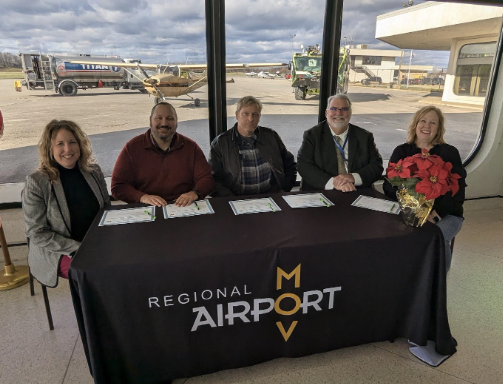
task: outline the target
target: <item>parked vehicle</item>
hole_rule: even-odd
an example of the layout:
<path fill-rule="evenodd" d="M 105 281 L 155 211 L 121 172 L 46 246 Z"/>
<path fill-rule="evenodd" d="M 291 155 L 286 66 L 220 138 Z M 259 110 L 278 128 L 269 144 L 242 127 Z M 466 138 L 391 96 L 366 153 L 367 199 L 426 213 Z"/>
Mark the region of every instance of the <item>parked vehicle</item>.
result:
<path fill-rule="evenodd" d="M 401 80 L 401 84 L 406 84 L 408 83 L 410 85 L 418 85 L 422 84 L 422 79 L 420 78 L 410 78 L 407 83 L 407 78 Z"/>
<path fill-rule="evenodd" d="M 264 78 L 268 79 L 275 78 L 276 76 L 272 74 L 271 74 L 268 72 L 260 71 L 262 72 L 259 72 L 257 76 L 260 78 Z"/>
<path fill-rule="evenodd" d="M 431 84 L 434 85 L 444 85 L 444 79 L 441 77 L 433 77 L 435 78 L 431 78 Z"/>
<path fill-rule="evenodd" d="M 362 79 L 361 82 L 362 85 L 381 85 L 382 83 L 382 78 L 380 77 L 367 77 L 369 78 Z"/>
<path fill-rule="evenodd" d="M 291 61 L 289 67 L 291 74 L 292 87 L 294 87 L 296 100 L 305 100 L 306 95 L 319 95 L 320 91 L 320 85 L 322 58 L 322 54 L 318 45 L 314 46 L 309 46 L 305 52 L 298 53 L 294 53 Z M 348 89 L 350 52 L 349 49 L 341 48 L 339 56 L 338 77 L 336 94 L 342 93 L 346 94 Z"/>
<path fill-rule="evenodd" d="M 111 87 L 118 91 L 120 88 L 127 89 L 137 89 L 143 93 L 147 92 L 142 82 L 123 69 L 119 64 L 141 62 L 136 59 L 123 59 L 117 56 L 96 56 L 84 55 L 76 56 L 41 54 L 39 53 L 20 53 L 23 71 L 25 76 L 24 84 L 30 89 L 41 87 L 47 90 L 52 90 L 64 96 L 74 96 L 79 89 Z M 108 63 L 105 65 L 81 64 L 71 63 L 72 60 L 82 60 L 88 58 Z"/>

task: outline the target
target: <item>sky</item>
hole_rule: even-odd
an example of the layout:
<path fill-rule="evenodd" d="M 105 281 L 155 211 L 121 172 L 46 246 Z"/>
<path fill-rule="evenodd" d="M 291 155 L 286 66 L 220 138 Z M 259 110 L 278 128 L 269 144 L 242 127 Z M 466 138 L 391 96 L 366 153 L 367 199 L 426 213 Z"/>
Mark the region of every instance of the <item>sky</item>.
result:
<path fill-rule="evenodd" d="M 144 63 L 205 63 L 205 0 L 0 0 L 0 51 L 12 53 L 27 52 L 109 55 L 118 55 L 124 58 L 139 58 Z M 225 4 L 226 19 L 227 63 L 278 62 L 287 62 L 291 60 L 292 42 L 294 51 L 300 52 L 300 47 L 322 43 L 322 35 L 325 0 L 227 0 Z M 384 49 L 398 49 L 375 38 L 376 17 L 381 14 L 402 9 L 404 0 L 345 0 L 344 7 L 342 33 L 343 38 L 341 43 L 368 44 L 369 48 Z M 447 67 L 449 52 L 414 51 L 413 64 L 433 65 L 439 68 Z M 404 57 L 407 61 L 410 50 L 406 50 Z M 425 1 L 415 0 L 416 5 Z"/>

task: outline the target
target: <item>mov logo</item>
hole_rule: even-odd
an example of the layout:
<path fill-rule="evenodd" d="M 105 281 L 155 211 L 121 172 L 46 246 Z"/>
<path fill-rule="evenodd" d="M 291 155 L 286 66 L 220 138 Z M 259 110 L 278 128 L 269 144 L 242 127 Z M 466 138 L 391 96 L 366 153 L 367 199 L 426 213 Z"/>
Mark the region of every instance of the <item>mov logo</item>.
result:
<path fill-rule="evenodd" d="M 335 292 L 341 291 L 341 286 L 322 289 L 324 290 L 313 290 L 303 292 L 302 301 L 298 294 L 290 293 L 282 293 L 276 300 L 274 306 L 275 311 L 280 315 L 289 316 L 293 315 L 301 309 L 303 314 L 307 314 L 311 307 L 318 311 L 322 311 L 322 306 L 319 304 L 325 304 L 327 309 L 333 309 Z M 301 263 L 293 271 L 288 274 L 283 270 L 277 266 L 277 279 L 276 288 L 278 291 L 282 290 L 282 278 L 289 280 L 294 277 L 294 288 L 300 288 Z M 282 321 L 275 322 L 286 343 L 291 336 L 298 322 L 295 319 L 286 330 Z M 294 308 L 290 310 L 285 310 L 281 308 L 282 301 L 288 298 L 294 300 L 295 304 Z M 328 305 L 326 305 L 326 294 L 328 294 Z"/>
<path fill-rule="evenodd" d="M 290 293 L 285 293 L 278 297 L 275 303 L 275 311 L 279 314 L 287 316 L 290 316 L 296 313 L 300 309 L 301 305 L 301 301 L 298 295 Z M 281 269 L 282 268 L 277 267 L 277 280 L 276 289 L 281 291 L 282 287 L 282 279 L 283 277 L 288 280 L 295 276 L 294 284 L 295 288 L 300 288 L 300 280 L 301 264 L 299 264 L 289 275 Z M 285 330 L 283 323 L 279 320 L 276 324 L 286 342 L 289 339 L 298 322 L 299 321 L 293 321 L 288 329 L 289 330 Z M 292 310 L 286 311 L 282 310 L 280 306 L 282 300 L 288 298 L 292 298 L 295 302 L 295 306 Z"/>

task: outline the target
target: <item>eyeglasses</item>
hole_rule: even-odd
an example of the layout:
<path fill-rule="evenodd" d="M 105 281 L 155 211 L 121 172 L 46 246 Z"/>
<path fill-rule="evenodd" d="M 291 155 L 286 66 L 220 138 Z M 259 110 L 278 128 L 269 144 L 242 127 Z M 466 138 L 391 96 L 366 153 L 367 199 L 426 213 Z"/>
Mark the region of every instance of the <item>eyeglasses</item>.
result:
<path fill-rule="evenodd" d="M 349 107 L 345 107 L 339 108 L 335 107 L 331 107 L 328 109 L 334 112 L 339 111 L 343 112 L 347 112 L 349 111 Z"/>

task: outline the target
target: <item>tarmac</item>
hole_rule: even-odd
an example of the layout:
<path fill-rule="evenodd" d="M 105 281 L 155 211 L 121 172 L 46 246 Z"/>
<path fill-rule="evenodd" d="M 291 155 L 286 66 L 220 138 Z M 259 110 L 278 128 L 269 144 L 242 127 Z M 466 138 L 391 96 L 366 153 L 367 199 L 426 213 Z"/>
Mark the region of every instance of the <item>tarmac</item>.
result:
<path fill-rule="evenodd" d="M 126 142 L 148 128 L 150 111 L 154 104 L 154 98 L 136 91 L 127 90 L 97 89 L 79 90 L 76 96 L 64 97 L 53 92 L 39 89 L 29 91 L 24 87 L 21 92 L 15 92 L 13 80 L 0 80 L 0 105 L 5 123 L 4 137 L 0 141 L 0 186 L 0 204 L 13 201 L 18 201 L 25 177 L 36 169 L 38 156 L 36 147 L 44 127 L 52 119 L 68 119 L 76 121 L 90 137 L 94 155 L 103 169 L 105 176 L 110 176 L 118 154 Z M 384 159 L 388 158 L 395 147 L 405 141 L 407 125 L 415 112 L 426 103 L 440 105 L 446 117 L 446 140 L 457 147 L 464 158 L 469 154 L 478 135 L 482 118 L 482 107 L 443 103 L 438 93 L 351 84 L 348 94 L 353 104 L 352 123 L 371 131 Z M 296 156 L 304 131 L 318 123 L 319 97 L 310 95 L 306 100 L 296 100 L 289 80 L 283 78 L 267 79 L 231 74 L 236 82 L 227 84 L 227 127 L 231 127 L 235 121 L 235 105 L 241 96 L 253 95 L 259 98 L 264 106 L 260 124 L 273 128 L 279 133 L 288 149 Z M 178 131 L 196 141 L 208 157 L 210 148 L 208 114 L 207 87 L 202 87 L 190 95 L 201 100 L 201 107 L 196 107 L 189 95 L 169 100 L 177 111 L 179 123 Z"/>

